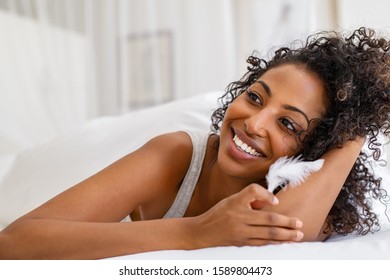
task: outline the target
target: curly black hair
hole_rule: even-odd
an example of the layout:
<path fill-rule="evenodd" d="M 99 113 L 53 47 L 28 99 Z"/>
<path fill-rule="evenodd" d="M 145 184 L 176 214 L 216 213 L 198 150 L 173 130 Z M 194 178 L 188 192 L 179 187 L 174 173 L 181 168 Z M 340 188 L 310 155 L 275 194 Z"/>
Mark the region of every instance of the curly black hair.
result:
<path fill-rule="evenodd" d="M 225 93 L 220 99 L 221 107 L 213 112 L 211 130 L 217 134 L 229 104 L 269 69 L 286 64 L 302 65 L 317 75 L 323 83 L 330 104 L 324 117 L 316 121 L 313 131 L 298 139 L 303 143 L 302 156 L 308 160 L 315 160 L 331 149 L 341 147 L 346 141 L 355 139 L 359 137 L 366 137 L 369 152 L 361 152 L 328 215 L 328 226 L 323 232 L 328 234 L 333 233 L 346 235 L 353 232 L 363 235 L 380 229 L 378 217 L 372 210 L 372 199 L 378 199 L 384 204 L 388 198 L 387 192 L 381 187 L 381 178 L 374 176 L 371 164 L 371 158 L 376 161 L 380 159 L 381 152 L 380 133 L 389 138 L 390 130 L 390 44 L 387 39 L 379 37 L 373 29 L 361 27 L 348 36 L 334 31 L 317 33 L 308 37 L 305 42 L 296 41 L 289 47 L 279 48 L 268 61 L 253 54 L 246 60 L 249 64 L 247 73 L 238 81 L 233 82 L 228 85 Z"/>

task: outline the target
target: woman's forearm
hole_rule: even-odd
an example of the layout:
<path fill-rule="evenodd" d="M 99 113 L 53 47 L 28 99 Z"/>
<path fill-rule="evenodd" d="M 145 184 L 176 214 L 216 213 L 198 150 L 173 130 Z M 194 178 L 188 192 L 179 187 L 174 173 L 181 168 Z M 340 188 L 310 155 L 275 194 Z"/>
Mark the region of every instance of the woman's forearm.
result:
<path fill-rule="evenodd" d="M 357 140 L 347 142 L 342 148 L 333 150 L 328 152 L 322 157 L 325 161 L 321 170 L 315 173 L 311 174 L 305 182 L 295 188 L 287 188 L 276 194 L 280 201 L 279 205 L 265 208 L 263 210 L 270 210 L 298 218 L 303 222 L 303 226 L 302 230 L 305 235 L 303 241 L 321 240 L 321 232 L 326 218 L 354 164 L 361 150 L 364 141 L 361 138 Z"/>
<path fill-rule="evenodd" d="M 41 219 L 24 219 L 16 222 L 0 233 L 0 259 L 97 259 L 156 250 L 173 249 L 193 249 L 190 232 L 188 228 L 186 219 L 175 219 L 114 223 L 96 223 Z"/>

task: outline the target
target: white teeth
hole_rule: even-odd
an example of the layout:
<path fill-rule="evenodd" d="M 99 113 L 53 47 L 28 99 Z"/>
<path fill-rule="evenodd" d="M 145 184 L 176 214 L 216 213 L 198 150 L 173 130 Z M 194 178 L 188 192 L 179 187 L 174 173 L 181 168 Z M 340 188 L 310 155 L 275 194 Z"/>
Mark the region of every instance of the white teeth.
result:
<path fill-rule="evenodd" d="M 237 147 L 241 149 L 243 151 L 251 155 L 258 156 L 258 157 L 262 156 L 262 154 L 258 152 L 256 152 L 256 150 L 247 144 L 242 141 L 236 134 L 233 139 L 233 140 Z"/>

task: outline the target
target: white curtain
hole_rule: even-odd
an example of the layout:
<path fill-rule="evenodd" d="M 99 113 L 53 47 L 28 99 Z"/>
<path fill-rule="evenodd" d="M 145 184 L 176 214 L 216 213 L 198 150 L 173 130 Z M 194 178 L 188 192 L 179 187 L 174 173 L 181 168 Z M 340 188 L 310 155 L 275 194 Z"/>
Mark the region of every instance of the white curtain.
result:
<path fill-rule="evenodd" d="M 255 49 L 266 55 L 269 48 L 276 47 L 317 30 L 339 28 L 355 20 L 348 16 L 355 2 L 351 0 L 154 0 L 0 0 L 0 137 L 2 146 L 22 145 L 38 142 L 88 119 L 104 115 L 115 115 L 139 108 L 214 90 L 224 90 L 228 83 L 241 77 L 246 68 L 245 60 Z M 382 0 L 371 0 L 370 5 L 386 12 L 386 2 Z M 19 139 L 17 143 L 11 140 L 15 137 Z"/>
<path fill-rule="evenodd" d="M 90 97 L 94 95 L 90 89 L 91 80 L 89 63 L 91 50 L 90 43 L 73 17 L 74 13 L 64 13 L 62 7 L 66 11 L 71 11 L 75 10 L 70 1 L 61 2 L 62 6 L 56 6 L 50 1 L 10 1 L 0 1 L 0 132 L 0 152 L 7 151 L 12 151 L 28 147 L 45 140 L 86 120 L 90 113 L 89 109 Z"/>

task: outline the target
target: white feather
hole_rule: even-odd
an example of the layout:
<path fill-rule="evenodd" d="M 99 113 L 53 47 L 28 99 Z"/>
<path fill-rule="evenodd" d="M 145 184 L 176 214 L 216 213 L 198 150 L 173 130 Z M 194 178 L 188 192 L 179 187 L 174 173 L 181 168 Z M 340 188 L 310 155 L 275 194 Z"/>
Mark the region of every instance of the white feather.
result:
<path fill-rule="evenodd" d="M 322 168 L 324 162 L 323 158 L 315 161 L 303 161 L 300 156 L 293 158 L 289 158 L 285 156 L 278 159 L 275 163 L 271 165 L 268 174 L 267 173 L 266 178 L 268 185 L 268 191 L 273 192 L 278 186 L 284 187 L 288 184 L 290 187 L 294 187 L 298 185 L 304 181 L 312 172 L 316 172 Z"/>

